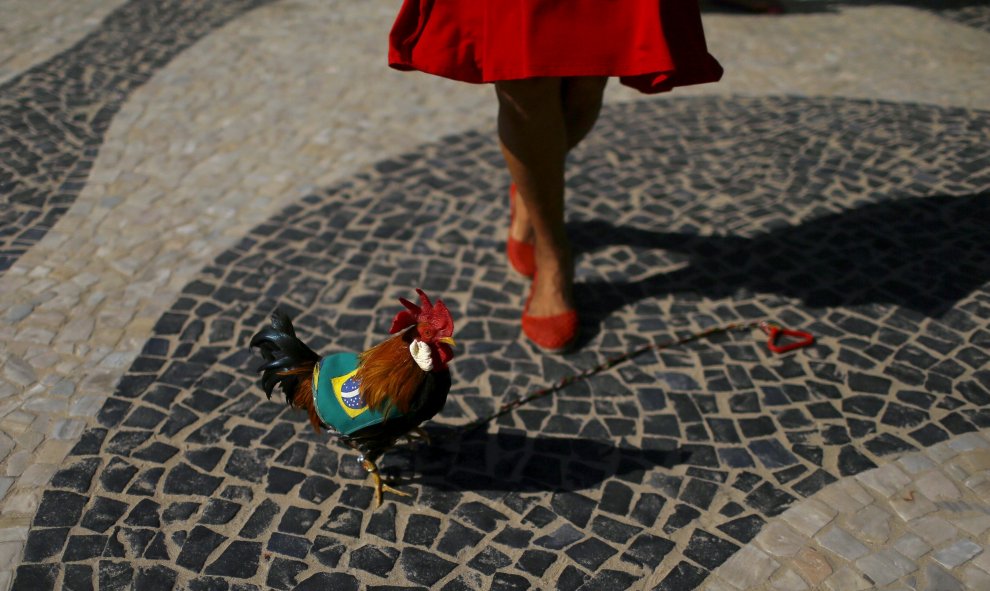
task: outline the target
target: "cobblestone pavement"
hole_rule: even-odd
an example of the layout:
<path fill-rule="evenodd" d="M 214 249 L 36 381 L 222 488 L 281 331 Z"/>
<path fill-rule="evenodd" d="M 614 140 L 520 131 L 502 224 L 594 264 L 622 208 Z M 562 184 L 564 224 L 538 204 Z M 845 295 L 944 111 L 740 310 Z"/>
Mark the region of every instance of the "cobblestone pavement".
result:
<path fill-rule="evenodd" d="M 571 161 L 569 228 L 577 246 L 583 338 L 580 352 L 561 358 L 541 356 L 519 335 L 517 317 L 526 285 L 507 272 L 502 256 L 507 179 L 491 134 L 491 89 L 384 71 L 381 44 L 397 2 L 271 2 L 91 2 L 101 23 L 61 20 L 48 30 L 45 2 L 20 8 L 0 93 L 4 273 L 0 278 L 0 456 L 0 584 L 18 589 L 494 588 L 499 589 L 984 589 L 990 574 L 989 410 L 990 190 L 989 10 L 972 2 L 930 12 L 926 5 L 816 6 L 780 19 L 711 13 L 705 21 L 713 49 L 728 67 L 726 82 L 650 99 L 614 87 L 599 126 Z M 364 348 L 382 336 L 398 297 L 419 286 L 443 296 L 454 312 L 462 345 L 449 404 L 430 426 L 437 443 L 390 453 L 383 466 L 412 498 L 390 497 L 378 511 L 352 453 L 313 435 L 299 416 L 260 396 L 245 341 L 277 304 L 293 311 L 300 334 L 320 351 Z M 784 356 L 769 355 L 755 333 L 738 332 L 638 359 L 504 418 L 483 433 L 462 434 L 457 427 L 506 399 L 644 343 L 735 321 L 771 318 L 816 333 L 817 346 Z"/>

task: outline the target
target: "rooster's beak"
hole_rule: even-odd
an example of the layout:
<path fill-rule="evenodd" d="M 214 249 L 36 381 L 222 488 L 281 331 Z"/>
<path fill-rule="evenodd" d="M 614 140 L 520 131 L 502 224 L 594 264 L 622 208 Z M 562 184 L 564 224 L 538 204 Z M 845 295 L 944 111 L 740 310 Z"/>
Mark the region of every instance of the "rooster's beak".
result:
<path fill-rule="evenodd" d="M 453 338 L 451 337 L 445 337 L 438 339 L 438 342 L 444 343 L 449 345 L 450 346 L 456 346 L 456 344 Z"/>

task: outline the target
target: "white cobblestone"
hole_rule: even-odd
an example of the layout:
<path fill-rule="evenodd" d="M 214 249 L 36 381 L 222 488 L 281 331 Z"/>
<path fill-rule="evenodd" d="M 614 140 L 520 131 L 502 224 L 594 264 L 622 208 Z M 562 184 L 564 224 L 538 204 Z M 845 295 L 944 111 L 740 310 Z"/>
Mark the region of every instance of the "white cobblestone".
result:
<path fill-rule="evenodd" d="M 40 327 L 31 326 L 23 329 L 18 332 L 15 338 L 17 341 L 42 345 L 46 345 L 50 344 L 54 337 L 55 333 L 51 330 Z"/>
<path fill-rule="evenodd" d="M 830 591 L 858 591 L 869 588 L 870 584 L 861 574 L 857 573 L 848 567 L 842 567 L 825 581 L 825 587 Z"/>
<path fill-rule="evenodd" d="M 926 586 L 923 587 L 924 591 L 963 591 L 963 588 L 959 581 L 954 576 L 937 565 L 933 564 L 927 564 L 925 571 Z"/>
<path fill-rule="evenodd" d="M 12 541 L 10 542 L 0 542 L 0 570 L 10 570 L 16 567 L 22 555 L 24 543 Z"/>
<path fill-rule="evenodd" d="M 0 459 L 6 458 L 14 447 L 14 441 L 9 437 L 2 433 L 0 433 Z"/>
<path fill-rule="evenodd" d="M 779 521 L 772 521 L 755 537 L 755 542 L 764 550 L 774 556 L 792 556 L 800 550 L 806 538 L 784 523 Z"/>
<path fill-rule="evenodd" d="M 935 467 L 937 465 L 929 458 L 922 454 L 909 454 L 898 460 L 898 463 L 902 468 L 910 474 L 916 474 Z"/>
<path fill-rule="evenodd" d="M 972 563 L 973 565 L 990 574 L 990 552 L 983 552 L 973 559 Z"/>
<path fill-rule="evenodd" d="M 941 465 L 957 455 L 958 452 L 950 447 L 944 442 L 942 442 L 925 450 L 925 452 L 930 459 L 932 459 L 935 464 Z"/>
<path fill-rule="evenodd" d="M 83 341 L 89 338 L 94 328 L 94 319 L 87 317 L 76 318 L 68 322 L 58 333 L 56 341 L 62 343 Z"/>
<path fill-rule="evenodd" d="M 31 452 L 27 450 L 19 450 L 8 457 L 6 464 L 6 476 L 17 476 L 21 475 L 33 459 Z"/>
<path fill-rule="evenodd" d="M 943 518 L 936 516 L 927 516 L 914 521 L 908 524 L 909 528 L 931 546 L 936 547 L 946 540 L 953 538 L 957 535 L 957 528 Z"/>
<path fill-rule="evenodd" d="M 908 574 L 915 572 L 918 568 L 915 562 L 895 550 L 891 548 L 885 548 L 876 554 L 881 557 L 893 566 L 897 578 L 901 578 Z"/>
<path fill-rule="evenodd" d="M 866 542 L 877 543 L 886 542 L 891 533 L 890 520 L 890 514 L 876 506 L 872 505 L 865 508 L 846 520 L 846 524 L 853 535 Z"/>
<path fill-rule="evenodd" d="M 966 584 L 969 589 L 980 590 L 985 590 L 990 589 L 990 574 L 974 566 L 968 566 L 963 570 L 962 579 Z"/>
<path fill-rule="evenodd" d="M 719 576 L 737 589 L 748 589 L 767 580 L 772 573 L 779 567 L 779 563 L 765 553 L 752 546 L 745 546 L 725 562 L 719 569 Z"/>
<path fill-rule="evenodd" d="M 138 353 L 137 351 L 126 351 L 124 352 L 116 352 L 112 353 L 103 359 L 100 363 L 101 366 L 108 369 L 124 370 L 131 364 Z"/>
<path fill-rule="evenodd" d="M 783 571 L 770 586 L 776 591 L 805 591 L 809 589 L 808 584 L 796 573 L 789 569 L 783 569 Z"/>
<path fill-rule="evenodd" d="M 983 551 L 982 547 L 969 540 L 963 539 L 933 554 L 932 558 L 944 567 L 948 569 L 952 569 L 964 563 Z"/>
<path fill-rule="evenodd" d="M 896 464 L 888 464 L 879 468 L 861 473 L 855 477 L 860 482 L 873 490 L 878 494 L 885 498 L 890 497 L 898 492 L 911 483 L 910 477 L 900 470 Z"/>
<path fill-rule="evenodd" d="M 7 309 L 4 313 L 4 320 L 9 323 L 15 324 L 30 314 L 33 310 L 34 306 L 30 304 L 17 304 Z"/>
<path fill-rule="evenodd" d="M 75 384 L 68 379 L 60 378 L 57 384 L 51 388 L 50 393 L 55 396 L 62 397 L 71 397 L 75 392 Z"/>
<path fill-rule="evenodd" d="M 54 439 L 65 440 L 75 440 L 80 437 L 86 425 L 86 421 L 78 419 L 63 419 L 54 424 L 51 435 Z"/>
<path fill-rule="evenodd" d="M 49 464 L 31 464 L 20 477 L 18 482 L 20 486 L 31 487 L 41 487 L 49 481 L 56 470 L 57 466 Z"/>
<path fill-rule="evenodd" d="M 871 554 L 861 558 L 855 562 L 856 567 L 872 581 L 875 585 L 885 586 L 897 580 L 906 572 L 899 569 L 889 557 L 881 554 Z"/>
<path fill-rule="evenodd" d="M 723 581 L 717 577 L 711 575 L 705 582 L 706 591 L 735 591 L 736 588 Z"/>
<path fill-rule="evenodd" d="M 24 403 L 23 408 L 30 412 L 48 415 L 49 416 L 58 416 L 63 415 L 67 412 L 68 404 L 66 400 L 62 399 L 40 398 L 33 398 Z"/>
<path fill-rule="evenodd" d="M 980 449 L 985 450 L 990 450 L 990 444 L 982 437 L 977 433 L 968 433 L 955 438 L 948 442 L 948 446 L 952 449 L 960 453 L 968 451 Z"/>
<path fill-rule="evenodd" d="M 843 529 L 837 526 L 833 526 L 823 533 L 819 534 L 816 538 L 820 545 L 824 548 L 832 552 L 841 556 L 847 560 L 853 561 L 867 554 L 869 549 L 853 536 Z"/>
<path fill-rule="evenodd" d="M 903 555 L 912 560 L 916 560 L 931 550 L 931 546 L 915 534 L 911 533 L 906 533 L 894 543 L 894 548 Z"/>
<path fill-rule="evenodd" d="M 958 527 L 974 537 L 978 537 L 990 528 L 990 515 L 983 514 L 972 516 L 968 516 L 957 521 Z"/>
<path fill-rule="evenodd" d="M 0 528 L 0 542 L 7 542 L 14 541 L 23 542 L 27 540 L 28 534 L 28 526 L 17 526 L 15 527 L 6 527 Z"/>
<path fill-rule="evenodd" d="M 822 528 L 829 523 L 836 514 L 835 510 L 817 499 L 810 499 L 786 511 L 780 516 L 783 520 L 796 530 L 807 536 L 813 536 Z"/>
<path fill-rule="evenodd" d="M 945 475 L 938 471 L 931 471 L 921 476 L 914 482 L 914 486 L 929 499 L 933 501 L 958 499 L 962 496 L 959 490 Z"/>
<path fill-rule="evenodd" d="M 73 417 L 90 417 L 95 416 L 105 401 L 105 397 L 94 395 L 87 395 L 74 400 L 70 408 L 69 415 Z"/>
<path fill-rule="evenodd" d="M 908 489 L 890 500 L 890 506 L 903 521 L 910 521 L 936 511 L 936 506 L 929 499 L 919 492 L 916 492 L 912 489 Z"/>
<path fill-rule="evenodd" d="M 26 490 L 19 490 L 8 495 L 3 504 L 2 514 L 19 514 L 30 515 L 34 513 L 38 506 L 40 499 L 40 491 Z"/>
<path fill-rule="evenodd" d="M 37 377 L 33 369 L 21 358 L 10 353 L 6 358 L 6 362 L 3 366 L 3 377 L 10 381 L 22 387 L 25 387 L 37 381 Z"/>

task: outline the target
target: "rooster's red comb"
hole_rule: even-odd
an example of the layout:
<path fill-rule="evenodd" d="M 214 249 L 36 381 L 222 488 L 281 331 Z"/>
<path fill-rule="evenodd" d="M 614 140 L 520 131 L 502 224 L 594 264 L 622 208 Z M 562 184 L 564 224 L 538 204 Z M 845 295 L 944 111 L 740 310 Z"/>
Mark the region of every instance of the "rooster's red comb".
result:
<path fill-rule="evenodd" d="M 420 322 L 428 322 L 439 332 L 452 332 L 453 328 L 449 311 L 442 300 L 437 300 L 436 305 L 432 303 L 426 293 L 421 289 L 415 289 L 420 298 L 420 306 L 415 304 L 404 298 L 399 298 L 400 303 L 407 309 L 399 312 L 393 320 L 389 333 L 394 334 Z M 439 336 L 449 336 L 449 334 L 443 334 Z"/>

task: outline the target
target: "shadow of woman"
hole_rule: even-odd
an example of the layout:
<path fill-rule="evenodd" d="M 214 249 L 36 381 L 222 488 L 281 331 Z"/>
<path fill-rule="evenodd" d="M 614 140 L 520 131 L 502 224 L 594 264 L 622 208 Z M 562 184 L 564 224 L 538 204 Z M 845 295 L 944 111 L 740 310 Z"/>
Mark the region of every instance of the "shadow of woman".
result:
<path fill-rule="evenodd" d="M 859 306 L 874 304 L 894 306 L 929 317 L 940 317 L 990 279 L 990 192 L 956 197 L 938 196 L 889 200 L 805 221 L 801 224 L 774 229 L 750 237 L 673 234 L 643 228 L 619 227 L 600 220 L 570 223 L 568 229 L 579 252 L 585 253 L 617 245 L 630 246 L 633 250 L 664 249 L 685 264 L 674 272 L 657 272 L 632 281 L 586 280 L 575 285 L 575 296 L 582 311 L 582 331 L 589 339 L 609 315 L 621 308 L 647 298 L 681 293 L 721 299 L 745 292 L 772 294 L 796 299 L 811 308 Z"/>

